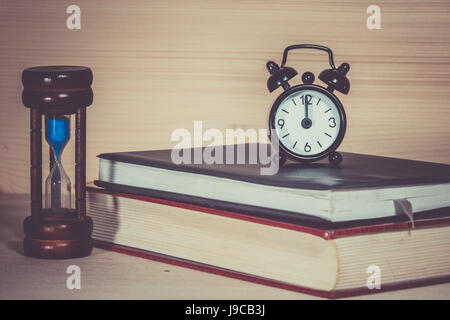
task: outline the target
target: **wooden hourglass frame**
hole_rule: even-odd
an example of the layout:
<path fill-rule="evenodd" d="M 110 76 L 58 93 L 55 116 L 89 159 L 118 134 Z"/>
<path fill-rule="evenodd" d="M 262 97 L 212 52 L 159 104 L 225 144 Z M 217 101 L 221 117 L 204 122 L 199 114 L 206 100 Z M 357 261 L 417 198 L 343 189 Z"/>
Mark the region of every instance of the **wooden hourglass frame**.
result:
<path fill-rule="evenodd" d="M 46 66 L 25 69 L 22 74 L 22 82 L 24 87 L 22 98 L 24 105 L 30 109 L 31 209 L 31 215 L 24 220 L 24 251 L 27 256 L 51 259 L 60 259 L 80 257 L 89 255 L 92 249 L 92 241 L 91 237 L 93 226 L 91 218 L 86 215 L 86 108 L 93 103 L 93 93 L 91 87 L 93 76 L 91 69 L 86 67 L 72 66 Z M 46 122 L 45 128 L 47 140 L 51 139 L 47 135 L 58 134 L 66 134 L 63 147 L 70 137 L 70 115 L 75 115 L 75 209 L 71 209 L 70 198 L 70 179 L 68 183 L 69 188 L 68 205 L 61 206 L 61 199 L 52 201 L 62 195 L 51 189 L 52 194 L 48 195 L 52 200 L 47 207 L 43 209 L 42 174 L 42 117 Z M 50 170 L 61 163 L 55 163 L 60 155 L 56 154 L 56 149 L 53 145 L 50 149 Z M 64 130 L 69 130 L 65 133 L 61 132 L 61 127 L 47 128 L 49 124 L 61 124 L 56 119 L 63 119 Z M 58 174 L 64 171 L 62 167 Z"/>

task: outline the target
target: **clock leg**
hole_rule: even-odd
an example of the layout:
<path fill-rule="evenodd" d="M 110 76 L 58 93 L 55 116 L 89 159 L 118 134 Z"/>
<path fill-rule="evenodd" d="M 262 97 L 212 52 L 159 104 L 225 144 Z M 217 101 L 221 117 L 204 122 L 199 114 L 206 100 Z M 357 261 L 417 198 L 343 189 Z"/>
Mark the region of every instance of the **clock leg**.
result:
<path fill-rule="evenodd" d="M 286 161 L 286 156 L 280 153 L 279 156 L 279 161 L 278 159 L 279 163 L 279 167 L 283 166 Z"/>
<path fill-rule="evenodd" d="M 331 165 L 336 166 L 337 166 L 342 162 L 343 158 L 341 154 L 337 152 L 332 152 L 329 156 L 328 158 Z"/>

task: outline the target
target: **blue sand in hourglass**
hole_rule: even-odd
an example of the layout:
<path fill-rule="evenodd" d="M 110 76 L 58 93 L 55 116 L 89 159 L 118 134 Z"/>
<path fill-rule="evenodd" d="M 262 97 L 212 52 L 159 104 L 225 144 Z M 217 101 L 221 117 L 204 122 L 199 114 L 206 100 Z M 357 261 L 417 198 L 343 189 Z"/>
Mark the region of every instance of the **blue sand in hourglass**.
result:
<path fill-rule="evenodd" d="M 48 117 L 47 121 L 46 140 L 52 148 L 56 157 L 56 161 L 60 161 L 60 158 L 62 151 L 70 138 L 70 118 L 67 116 L 54 116 L 52 117 Z"/>
<path fill-rule="evenodd" d="M 46 120 L 46 139 L 53 151 L 55 162 L 46 181 L 46 208 L 70 208 L 70 181 L 61 164 L 61 155 L 63 150 L 70 138 L 70 116 L 48 116 Z"/>

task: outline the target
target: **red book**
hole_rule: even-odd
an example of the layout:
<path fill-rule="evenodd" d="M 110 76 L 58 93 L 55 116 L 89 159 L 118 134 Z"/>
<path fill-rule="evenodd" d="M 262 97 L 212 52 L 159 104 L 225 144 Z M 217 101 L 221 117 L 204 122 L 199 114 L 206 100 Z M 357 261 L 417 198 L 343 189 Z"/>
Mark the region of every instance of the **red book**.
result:
<path fill-rule="evenodd" d="M 313 219 L 291 219 L 282 214 L 253 214 L 248 211 L 218 209 L 214 202 L 204 202 L 212 205 L 201 205 L 164 199 L 164 194 L 160 197 L 108 190 L 88 186 L 88 213 L 94 221 L 93 239 L 98 247 L 153 260 L 285 289 L 331 298 L 343 297 L 450 281 L 450 211 L 448 207 L 415 214 L 413 224 L 406 215 L 399 216 L 332 223 Z"/>

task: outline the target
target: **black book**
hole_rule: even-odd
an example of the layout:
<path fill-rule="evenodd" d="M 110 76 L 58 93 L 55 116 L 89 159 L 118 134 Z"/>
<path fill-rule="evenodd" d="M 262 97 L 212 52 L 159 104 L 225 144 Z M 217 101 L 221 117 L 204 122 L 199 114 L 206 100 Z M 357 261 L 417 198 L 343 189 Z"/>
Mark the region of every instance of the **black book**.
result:
<path fill-rule="evenodd" d="M 138 194 L 237 212 L 284 220 L 322 221 L 334 223 L 371 219 L 381 219 L 407 214 L 412 218 L 417 213 L 450 206 L 450 165 L 351 153 L 342 153 L 345 161 L 338 167 L 331 167 L 327 160 L 308 165 L 289 161 L 280 168 L 275 175 L 261 174 L 274 163 L 268 163 L 265 154 L 270 155 L 270 148 L 265 144 L 247 144 L 230 146 L 216 146 L 214 150 L 202 148 L 178 150 L 161 150 L 126 152 L 100 154 L 99 179 L 95 181 L 96 185 L 115 191 Z M 215 163 L 208 164 L 198 160 L 206 153 L 215 155 Z M 184 163 L 180 163 L 180 155 L 184 159 Z M 251 156 L 258 150 L 256 158 Z M 262 154 L 259 150 L 266 150 Z"/>

